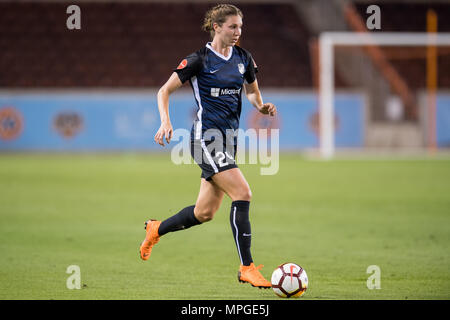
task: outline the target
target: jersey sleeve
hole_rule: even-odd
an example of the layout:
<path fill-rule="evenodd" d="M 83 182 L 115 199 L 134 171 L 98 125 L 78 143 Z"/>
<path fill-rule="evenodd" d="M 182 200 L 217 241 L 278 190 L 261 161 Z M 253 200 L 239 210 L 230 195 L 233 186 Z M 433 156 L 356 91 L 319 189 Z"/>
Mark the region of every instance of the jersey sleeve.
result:
<path fill-rule="evenodd" d="M 188 56 L 181 61 L 177 68 L 173 70 L 173 71 L 177 73 L 182 83 L 186 82 L 186 81 L 194 76 L 195 76 L 201 71 L 202 67 L 202 60 L 198 54 L 197 53 L 193 53 Z"/>
<path fill-rule="evenodd" d="M 249 84 L 253 83 L 256 79 L 256 74 L 258 71 L 258 69 L 256 63 L 250 53 L 249 56 L 249 60 L 247 68 L 245 73 L 244 74 L 244 78 L 248 84 Z"/>

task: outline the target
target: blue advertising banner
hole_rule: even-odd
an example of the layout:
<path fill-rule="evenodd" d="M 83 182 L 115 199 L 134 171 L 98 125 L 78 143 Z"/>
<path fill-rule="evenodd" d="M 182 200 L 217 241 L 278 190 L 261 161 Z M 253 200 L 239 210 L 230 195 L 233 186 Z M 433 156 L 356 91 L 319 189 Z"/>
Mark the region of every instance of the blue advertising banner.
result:
<path fill-rule="evenodd" d="M 152 140 L 160 124 L 159 113 L 157 108 L 155 92 L 114 92 L 38 93 L 0 94 L 0 150 L 63 151 L 94 151 L 163 150 Z M 278 116 L 274 118 L 260 115 L 243 96 L 241 120 L 241 129 L 258 128 L 279 129 L 279 145 L 281 150 L 293 150 L 318 147 L 319 143 L 318 130 L 319 126 L 317 96 L 311 93 L 297 92 L 274 92 L 263 92 L 264 101 L 273 102 L 278 108 Z M 337 147 L 362 147 L 364 143 L 365 117 L 363 96 L 355 94 L 337 94 L 335 106 L 335 142 Z M 190 131 L 197 109 L 192 93 L 188 91 L 174 93 L 170 100 L 170 117 L 174 129 L 183 128 Z"/>
<path fill-rule="evenodd" d="M 436 141 L 438 147 L 450 147 L 450 95 L 446 94 L 447 95 L 441 94 L 436 96 Z"/>

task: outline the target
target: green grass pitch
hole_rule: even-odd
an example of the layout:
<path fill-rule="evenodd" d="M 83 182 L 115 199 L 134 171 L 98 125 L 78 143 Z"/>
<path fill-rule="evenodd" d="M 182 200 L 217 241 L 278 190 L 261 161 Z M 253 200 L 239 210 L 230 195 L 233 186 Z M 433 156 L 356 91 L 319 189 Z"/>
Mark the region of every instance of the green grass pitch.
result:
<path fill-rule="evenodd" d="M 194 204 L 198 193 L 200 170 L 196 165 L 174 165 L 169 154 L 115 154 L 101 155 L 79 154 L 26 154 L 4 154 L 0 156 L 0 299 L 234 299 L 280 299 L 270 290 L 262 290 L 237 282 L 238 257 L 229 222 L 230 199 L 226 198 L 212 221 L 185 231 L 166 234 L 155 247 L 149 261 L 140 261 L 138 247 L 145 235 L 144 221 L 149 218 L 165 219 L 185 206 Z M 352 160 L 312 161 L 297 155 L 285 154 L 280 157 L 280 171 L 274 176 L 261 176 L 259 165 L 240 165 L 252 189 L 253 195 L 250 214 L 252 226 L 252 252 L 256 264 L 265 264 L 262 272 L 268 279 L 276 266 L 284 262 L 294 262 L 303 266 L 309 277 L 309 289 L 301 299 L 450 299 L 450 160 Z M 82 290 L 69 290 L 65 284 L 69 276 L 66 272 L 69 265 L 79 265 L 81 272 Z M 380 267 L 380 289 L 368 290 L 367 279 L 372 275 L 365 272 L 370 264 Z"/>

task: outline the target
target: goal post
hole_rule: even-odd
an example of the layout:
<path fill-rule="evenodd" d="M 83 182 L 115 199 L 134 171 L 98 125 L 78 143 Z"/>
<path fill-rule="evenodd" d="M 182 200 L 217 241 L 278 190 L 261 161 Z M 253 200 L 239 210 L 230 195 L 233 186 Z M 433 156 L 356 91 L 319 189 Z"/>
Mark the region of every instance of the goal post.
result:
<path fill-rule="evenodd" d="M 324 159 L 329 159 L 333 157 L 335 153 L 334 128 L 334 107 L 335 89 L 334 77 L 335 47 L 338 46 L 440 46 L 450 46 L 450 33 L 407 32 L 376 32 L 372 33 L 366 32 L 322 32 L 319 37 L 319 89 L 320 131 L 320 156 Z"/>

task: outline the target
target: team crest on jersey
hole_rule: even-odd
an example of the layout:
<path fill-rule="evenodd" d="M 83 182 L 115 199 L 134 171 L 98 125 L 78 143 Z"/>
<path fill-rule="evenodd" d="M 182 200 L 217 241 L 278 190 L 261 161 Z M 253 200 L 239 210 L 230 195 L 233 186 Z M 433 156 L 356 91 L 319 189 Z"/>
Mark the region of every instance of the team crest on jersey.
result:
<path fill-rule="evenodd" d="M 245 68 L 243 64 L 241 63 L 238 64 L 238 69 L 241 74 L 244 74 L 245 70 Z"/>

